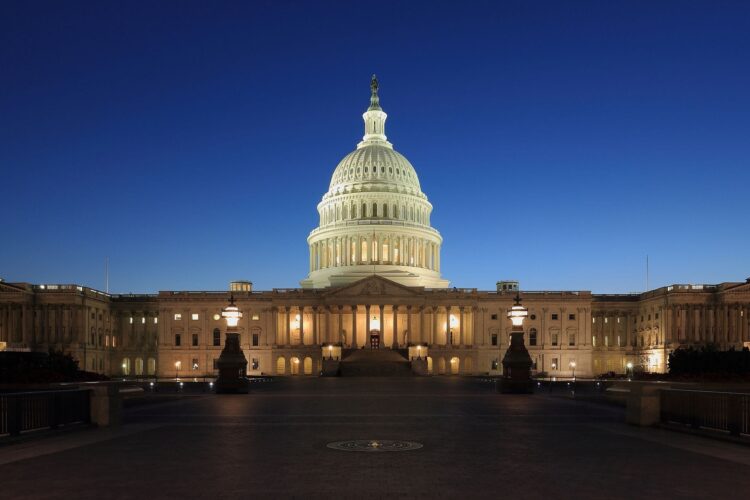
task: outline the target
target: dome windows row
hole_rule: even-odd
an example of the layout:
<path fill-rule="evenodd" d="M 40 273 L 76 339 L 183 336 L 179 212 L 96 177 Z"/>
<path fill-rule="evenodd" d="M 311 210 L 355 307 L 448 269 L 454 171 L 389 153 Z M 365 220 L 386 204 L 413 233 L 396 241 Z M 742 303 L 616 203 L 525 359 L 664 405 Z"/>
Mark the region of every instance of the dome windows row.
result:
<path fill-rule="evenodd" d="M 429 225 L 429 211 L 424 207 L 412 205 L 405 205 L 371 202 L 364 202 L 360 204 L 355 202 L 350 203 L 339 203 L 335 205 L 330 205 L 322 209 L 320 213 L 320 225 L 325 225 L 342 221 L 362 219 L 386 219 L 407 221 L 425 225 Z"/>
<path fill-rule="evenodd" d="M 355 177 L 355 173 L 359 177 L 362 173 L 376 175 L 378 174 L 378 167 L 374 166 L 371 168 L 366 166 L 364 167 L 356 167 L 358 168 L 350 167 L 347 172 L 344 168 L 343 172 L 336 176 L 336 182 L 340 183 Z M 395 176 L 406 179 L 413 180 L 414 178 L 413 174 L 404 169 L 397 167 L 395 169 Z M 394 176 L 394 167 L 390 166 L 387 169 L 390 176 Z M 386 166 L 380 166 L 380 174 L 386 174 Z"/>

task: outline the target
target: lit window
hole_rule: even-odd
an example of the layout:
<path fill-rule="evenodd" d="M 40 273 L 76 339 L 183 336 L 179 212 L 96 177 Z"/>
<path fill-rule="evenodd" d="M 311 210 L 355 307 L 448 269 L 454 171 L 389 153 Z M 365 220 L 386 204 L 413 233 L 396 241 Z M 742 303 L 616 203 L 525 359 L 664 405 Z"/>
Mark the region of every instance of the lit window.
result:
<path fill-rule="evenodd" d="M 175 313 L 174 316 L 174 320 L 177 321 L 181 321 L 182 317 L 183 316 L 179 313 Z"/>
<path fill-rule="evenodd" d="M 158 317 L 154 317 L 153 319 L 153 323 L 156 324 L 158 323 Z"/>
<path fill-rule="evenodd" d="M 146 322 L 146 318 L 144 317 L 142 317 L 142 324 L 145 324 Z"/>
<path fill-rule="evenodd" d="M 198 360 L 197 358 L 193 358 L 192 361 L 192 369 L 194 370 L 198 370 L 199 366 Z"/>
<path fill-rule="evenodd" d="M 606 323 L 608 323 L 608 319 L 606 316 L 604 319 L 605 324 Z"/>
<path fill-rule="evenodd" d="M 252 320 L 254 321 L 258 321 L 259 319 L 259 315 L 257 314 L 253 314 L 252 316 Z"/>
<path fill-rule="evenodd" d="M 592 336 L 592 346 L 595 347 L 596 347 L 596 336 Z"/>
<path fill-rule="evenodd" d="M 191 318 L 191 320 L 196 321 L 199 319 L 199 314 L 197 313 L 192 313 Z"/>
<path fill-rule="evenodd" d="M 112 346 L 113 348 L 116 347 L 117 342 L 116 341 L 116 337 L 114 336 L 112 336 Z"/>
<path fill-rule="evenodd" d="M 129 319 L 129 323 L 132 324 L 133 324 L 134 320 L 133 321 L 133 317 L 130 317 Z"/>

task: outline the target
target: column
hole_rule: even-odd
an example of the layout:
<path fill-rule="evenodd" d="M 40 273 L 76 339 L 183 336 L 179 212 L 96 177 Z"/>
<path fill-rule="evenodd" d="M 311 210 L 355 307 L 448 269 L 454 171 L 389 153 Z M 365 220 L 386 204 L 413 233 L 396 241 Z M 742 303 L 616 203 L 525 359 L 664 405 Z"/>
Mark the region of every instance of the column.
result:
<path fill-rule="evenodd" d="M 464 329 L 464 306 L 460 306 L 459 311 L 460 309 L 459 319 L 460 341 L 460 345 L 462 348 L 465 344 Z"/>
<path fill-rule="evenodd" d="M 284 345 L 287 346 L 291 344 L 290 340 L 291 338 L 291 329 L 292 331 L 291 324 L 292 324 L 291 319 L 291 315 L 290 313 L 291 307 L 286 305 L 285 309 L 286 317 L 286 326 L 284 334 Z"/>
<path fill-rule="evenodd" d="M 313 305 L 312 310 L 312 327 L 313 345 L 319 345 L 318 337 L 319 339 L 318 330 L 319 327 L 318 322 L 318 307 Z"/>
<path fill-rule="evenodd" d="M 326 323 L 325 332 L 325 342 L 332 342 L 333 333 L 331 327 L 331 311 L 330 306 L 326 306 L 325 309 Z M 338 342 L 337 340 L 333 343 Z"/>
<path fill-rule="evenodd" d="M 446 334 L 446 338 L 445 345 L 453 345 L 453 341 L 450 326 L 450 318 L 451 306 L 446 306 L 446 324 L 445 322 L 446 328 L 445 330 Z"/>
<path fill-rule="evenodd" d="M 412 306 L 410 305 L 408 306 L 407 307 L 407 326 L 408 338 L 411 339 L 413 335 L 412 330 Z"/>
<path fill-rule="evenodd" d="M 342 312 L 343 306 L 337 306 L 338 318 L 337 324 L 338 332 L 337 338 L 334 342 L 341 342 L 342 349 L 345 345 L 345 339 L 342 339 L 343 329 L 343 317 Z"/>
<path fill-rule="evenodd" d="M 438 317 L 437 313 L 438 309 L 438 306 L 433 306 L 431 310 L 432 313 L 433 325 L 431 334 L 430 345 L 437 344 Z"/>
<path fill-rule="evenodd" d="M 424 306 L 419 306 L 420 322 L 419 333 L 419 337 L 418 342 L 424 342 L 425 338 L 425 330 L 424 326 L 425 320 L 424 322 L 425 317 L 424 312 Z"/>
<path fill-rule="evenodd" d="M 369 304 L 365 306 L 366 314 L 366 323 L 365 339 L 364 344 L 367 348 L 371 348 L 371 344 L 369 342 L 369 337 L 371 329 L 370 316 L 370 308 L 371 306 Z"/>
<path fill-rule="evenodd" d="M 300 305 L 302 306 L 299 306 L 299 317 L 300 315 L 299 323 L 300 337 L 299 341 L 299 345 L 305 345 L 304 336 L 304 306 Z"/>
<path fill-rule="evenodd" d="M 398 306 L 394 305 L 392 308 L 393 321 L 392 322 L 392 330 L 393 334 L 392 343 L 392 348 L 397 349 L 399 344 L 398 343 Z"/>
<path fill-rule="evenodd" d="M 380 303 L 379 308 L 379 324 L 380 326 L 379 331 L 380 329 L 379 336 L 379 341 L 384 345 L 385 338 L 384 337 L 385 330 L 384 309 L 384 305 Z"/>
<path fill-rule="evenodd" d="M 265 345 L 269 345 L 269 338 L 272 334 L 273 343 L 277 343 L 277 309 L 276 307 L 270 307 L 269 310 L 271 319 L 270 324 L 268 328 L 271 331 L 266 334 Z"/>
<path fill-rule="evenodd" d="M 352 348 L 357 349 L 357 322 L 356 318 L 357 310 L 357 305 L 351 306 L 352 318 L 352 328 L 351 332 L 352 337 L 351 340 L 351 344 Z"/>

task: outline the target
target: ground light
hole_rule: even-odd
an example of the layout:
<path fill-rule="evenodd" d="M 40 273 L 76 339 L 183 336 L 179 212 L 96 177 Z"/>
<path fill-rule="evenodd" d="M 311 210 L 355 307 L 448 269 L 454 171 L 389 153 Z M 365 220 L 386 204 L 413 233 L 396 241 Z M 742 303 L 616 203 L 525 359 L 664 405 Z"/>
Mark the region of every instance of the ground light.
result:
<path fill-rule="evenodd" d="M 533 392 L 533 385 L 530 372 L 533 362 L 524 344 L 523 335 L 523 321 L 528 315 L 528 309 L 522 306 L 520 294 L 516 294 L 515 303 L 508 311 L 507 316 L 512 321 L 511 342 L 502 361 L 503 373 L 498 388 L 499 392 L 506 393 L 527 394 Z"/>
<path fill-rule="evenodd" d="M 219 370 L 219 376 L 215 384 L 217 393 L 247 393 L 249 389 L 249 382 L 246 376 L 247 361 L 240 346 L 239 334 L 237 328 L 239 321 L 242 317 L 242 313 L 235 304 L 233 295 L 231 295 L 229 305 L 222 309 L 221 316 L 226 320 L 227 326 L 225 345 L 217 362 L 217 366 Z"/>

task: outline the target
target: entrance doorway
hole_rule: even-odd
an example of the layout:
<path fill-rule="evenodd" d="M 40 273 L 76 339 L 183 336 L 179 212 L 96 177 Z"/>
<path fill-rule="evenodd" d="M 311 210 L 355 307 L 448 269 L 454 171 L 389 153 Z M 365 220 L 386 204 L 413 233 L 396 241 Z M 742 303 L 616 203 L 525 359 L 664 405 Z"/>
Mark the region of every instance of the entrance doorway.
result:
<path fill-rule="evenodd" d="M 370 345 L 371 349 L 379 349 L 380 343 L 380 334 L 379 330 L 371 330 L 370 335 Z"/>

